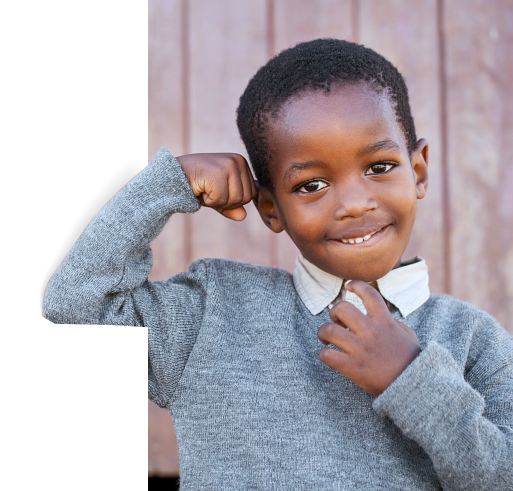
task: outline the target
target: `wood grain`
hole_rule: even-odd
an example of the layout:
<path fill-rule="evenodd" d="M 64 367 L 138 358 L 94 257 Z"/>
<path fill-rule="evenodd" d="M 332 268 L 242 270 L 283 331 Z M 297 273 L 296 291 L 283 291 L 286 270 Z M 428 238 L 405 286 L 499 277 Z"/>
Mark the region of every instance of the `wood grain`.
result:
<path fill-rule="evenodd" d="M 343 1 L 337 0 L 318 0 L 314 2 L 307 0 L 274 0 L 275 36 L 275 53 L 279 52 L 298 43 L 319 38 L 332 38 L 353 40 L 352 18 L 352 2 L 348 0 Z"/>
<path fill-rule="evenodd" d="M 183 65 L 182 26 L 183 14 L 181 0 L 149 0 L 148 72 L 148 150 L 150 159 L 160 147 L 164 146 L 177 155 L 184 152 L 185 135 L 183 121 L 184 107 L 182 69 Z M 178 451 L 175 432 L 169 412 L 156 406 L 148 400 L 148 476 L 176 476 L 179 472 Z M 152 243 L 153 267 L 149 277 L 153 280 L 164 280 L 185 269 L 187 256 L 186 215 L 175 215 L 166 225 L 161 233 Z"/>
<path fill-rule="evenodd" d="M 184 128 L 182 118 L 184 107 L 182 76 L 182 6 L 180 0 L 149 0 L 148 75 L 148 146 L 149 161 L 160 147 L 165 147 L 177 156 L 184 152 Z M 161 233 L 151 244 L 153 256 L 153 267 L 149 277 L 153 280 L 164 280 L 187 268 L 187 258 L 186 215 L 175 215 L 166 225 Z"/>
<path fill-rule="evenodd" d="M 175 430 L 171 422 L 171 418 L 169 412 L 165 409 L 159 408 L 148 400 L 148 419 L 150 423 L 148 427 L 148 472 L 149 476 L 177 476 L 179 473 L 179 462 L 178 449 Z"/>
<path fill-rule="evenodd" d="M 513 332 L 513 94 L 513 3 L 506 0 L 470 0 L 466 2 L 445 1 L 443 14 L 446 44 L 448 147 L 448 167 L 450 183 L 451 262 L 452 292 L 455 296 L 483 308 L 499 320 L 509 331 Z"/>
<path fill-rule="evenodd" d="M 239 99 L 249 80 L 267 60 L 266 35 L 267 4 L 265 0 L 242 2 L 235 0 L 190 0 L 191 88 L 191 153 L 208 152 L 236 152 L 248 158 L 236 127 L 236 110 Z M 252 203 L 245 206 L 249 216 L 242 222 L 234 222 L 205 207 L 192 217 L 192 259 L 204 257 L 222 257 L 265 265 L 271 264 L 272 233 L 264 226 Z"/>

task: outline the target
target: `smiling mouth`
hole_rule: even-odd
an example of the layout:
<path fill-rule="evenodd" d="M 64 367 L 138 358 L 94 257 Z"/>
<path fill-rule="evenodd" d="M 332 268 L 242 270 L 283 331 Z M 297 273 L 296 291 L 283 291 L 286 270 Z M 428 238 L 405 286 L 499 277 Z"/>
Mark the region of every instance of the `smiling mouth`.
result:
<path fill-rule="evenodd" d="M 369 241 L 374 238 L 371 242 L 374 242 L 382 236 L 385 231 L 388 227 L 388 225 L 384 227 L 364 236 L 346 239 L 338 239 L 345 244 L 358 244 L 363 243 Z"/>

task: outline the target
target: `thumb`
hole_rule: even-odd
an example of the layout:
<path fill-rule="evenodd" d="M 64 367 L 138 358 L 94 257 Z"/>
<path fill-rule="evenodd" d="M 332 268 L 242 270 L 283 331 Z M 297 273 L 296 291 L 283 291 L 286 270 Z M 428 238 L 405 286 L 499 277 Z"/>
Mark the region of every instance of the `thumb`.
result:
<path fill-rule="evenodd" d="M 245 219 L 247 215 L 247 213 L 244 207 L 240 206 L 240 207 L 232 209 L 227 210 L 223 209 L 216 209 L 217 213 L 218 212 L 227 218 L 231 219 L 235 221 L 241 221 Z"/>

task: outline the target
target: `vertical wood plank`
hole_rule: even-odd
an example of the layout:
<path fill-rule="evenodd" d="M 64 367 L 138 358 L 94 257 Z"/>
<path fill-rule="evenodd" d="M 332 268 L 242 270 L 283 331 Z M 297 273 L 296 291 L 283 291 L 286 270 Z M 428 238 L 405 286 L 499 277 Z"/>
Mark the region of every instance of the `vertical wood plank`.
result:
<path fill-rule="evenodd" d="M 448 162 L 450 198 L 452 293 L 457 297 L 477 305 L 494 316 L 513 334 L 513 68 L 513 3 L 507 0 L 470 0 L 466 2 L 444 1 L 444 24 L 446 44 L 448 147 Z"/>
<path fill-rule="evenodd" d="M 274 0 L 274 39 L 275 45 L 272 50 L 277 53 L 298 43 L 315 39 L 330 37 L 334 38 L 352 40 L 354 36 L 352 21 L 352 2 L 348 0 L 343 1 L 337 0 L 320 0 L 313 2 L 306 0 Z M 275 237 L 277 266 L 288 271 L 292 272 L 295 267 L 295 260 L 299 252 L 297 248 L 285 232 Z"/>
<path fill-rule="evenodd" d="M 250 79 L 267 59 L 266 32 L 267 4 L 265 0 L 242 2 L 235 0 L 190 0 L 190 15 L 191 131 L 190 135 L 191 153 L 206 152 L 238 152 L 247 159 L 247 155 L 236 126 L 236 109 L 241 95 Z M 209 257 L 222 257 L 265 265 L 271 264 L 271 233 L 262 222 L 252 203 L 245 206 L 249 216 L 242 222 L 234 222 L 207 208 L 202 209 L 192 218 L 192 258 Z"/>
<path fill-rule="evenodd" d="M 181 0 L 150 0 L 148 4 L 149 10 L 148 45 L 148 147 L 150 160 L 160 147 L 164 146 L 177 156 L 184 152 L 184 131 L 182 119 L 184 101 L 182 95 L 182 9 Z M 175 476 L 179 474 L 178 450 L 175 432 L 169 412 L 156 406 L 148 400 L 148 475 Z M 186 268 L 185 233 L 185 215 L 175 215 L 166 225 L 159 236 L 152 242 L 153 267 L 149 277 L 153 280 L 164 280 Z"/>
<path fill-rule="evenodd" d="M 410 101 L 418 138 L 425 137 L 429 145 L 429 182 L 426 197 L 418 202 L 417 218 L 408 247 L 404 255 L 405 259 L 418 255 L 425 258 L 429 268 L 431 292 L 438 293 L 444 291 L 445 272 L 444 254 L 442 172 L 441 157 L 441 130 L 440 83 L 438 49 L 438 36 L 436 2 L 432 0 L 419 0 L 412 2 L 405 0 L 392 0 L 385 2 L 377 0 L 360 0 L 360 42 L 382 55 L 394 64 L 404 77 L 409 91 Z"/>
<path fill-rule="evenodd" d="M 180 0 L 149 0 L 148 74 L 148 108 L 149 125 L 148 140 L 149 160 L 160 147 L 165 147 L 177 156 L 184 152 L 184 131 L 182 119 L 184 101 L 182 95 L 182 48 L 181 37 L 182 31 L 181 18 L 182 12 Z M 187 268 L 186 259 L 185 215 L 175 215 L 166 225 L 159 236 L 152 242 L 153 267 L 149 277 L 153 280 L 164 280 Z"/>
<path fill-rule="evenodd" d="M 158 476 L 162 477 L 175 476 L 179 476 L 179 462 L 178 449 L 176 435 L 169 412 L 165 409 L 159 408 L 148 400 L 148 472 L 149 476 Z"/>
<path fill-rule="evenodd" d="M 319 38 L 332 38 L 353 40 L 352 17 L 352 2 L 348 0 L 318 0 L 314 2 L 307 0 L 274 0 L 275 14 L 275 51 L 279 52 L 298 43 Z"/>

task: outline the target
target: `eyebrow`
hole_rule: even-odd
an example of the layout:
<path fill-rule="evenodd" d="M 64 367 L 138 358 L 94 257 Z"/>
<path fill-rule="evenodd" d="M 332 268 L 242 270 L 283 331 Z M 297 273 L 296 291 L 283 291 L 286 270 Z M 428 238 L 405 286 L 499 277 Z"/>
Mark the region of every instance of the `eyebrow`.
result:
<path fill-rule="evenodd" d="M 289 182 L 293 180 L 295 175 L 300 172 L 306 169 L 313 167 L 318 167 L 323 165 L 323 163 L 319 161 L 308 161 L 304 162 L 296 163 L 291 163 L 287 169 L 283 177 L 285 181 Z"/>
<path fill-rule="evenodd" d="M 370 153 L 374 153 L 383 150 L 391 150 L 400 151 L 401 147 L 395 142 L 389 139 L 387 139 L 374 143 L 370 144 L 364 147 L 358 151 L 357 156 L 362 157 Z"/>

